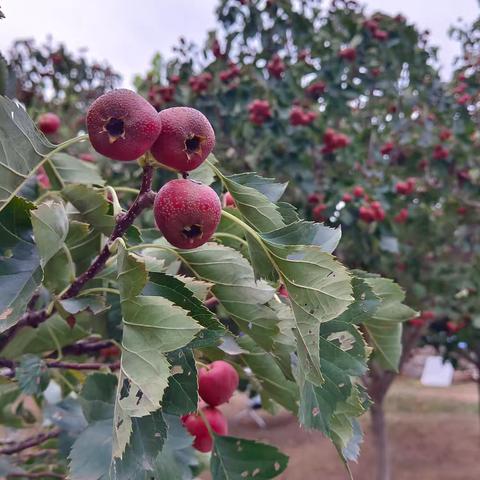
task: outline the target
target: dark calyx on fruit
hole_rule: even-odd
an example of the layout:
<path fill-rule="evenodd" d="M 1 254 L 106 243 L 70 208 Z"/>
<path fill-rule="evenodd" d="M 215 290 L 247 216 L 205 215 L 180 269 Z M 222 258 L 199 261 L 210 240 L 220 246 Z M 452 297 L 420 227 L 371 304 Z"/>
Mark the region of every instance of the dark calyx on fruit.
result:
<path fill-rule="evenodd" d="M 198 224 L 192 224 L 194 225 L 187 226 L 183 228 L 182 232 L 185 237 L 192 240 L 194 239 L 201 238 L 203 235 L 203 230 L 202 225 Z"/>
<path fill-rule="evenodd" d="M 189 158 L 195 154 L 202 155 L 202 144 L 206 141 L 206 137 L 198 135 L 192 134 L 185 140 L 185 151 Z"/>
<path fill-rule="evenodd" d="M 114 117 L 108 119 L 104 126 L 104 131 L 108 132 L 109 138 L 109 143 L 113 143 L 120 138 L 125 138 L 125 127 L 124 120 L 119 118 L 112 118 Z"/>

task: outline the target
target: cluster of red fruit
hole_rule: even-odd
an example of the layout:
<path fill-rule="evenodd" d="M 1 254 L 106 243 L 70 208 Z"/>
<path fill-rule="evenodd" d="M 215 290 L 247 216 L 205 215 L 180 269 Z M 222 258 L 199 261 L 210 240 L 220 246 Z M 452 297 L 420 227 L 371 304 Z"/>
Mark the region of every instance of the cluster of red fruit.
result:
<path fill-rule="evenodd" d="M 228 431 L 227 421 L 223 413 L 216 407 L 228 402 L 237 388 L 239 383 L 239 377 L 235 369 L 229 363 L 221 361 L 215 361 L 208 366 L 200 369 L 198 377 L 198 391 L 200 398 L 208 405 L 200 407 L 200 412 L 189 414 L 182 417 L 182 422 L 186 429 L 194 438 L 193 447 L 202 452 L 208 452 L 212 450 L 213 443 L 213 439 L 209 432 L 209 428 L 218 435 L 226 435 Z M 209 423 L 208 427 L 205 421 Z"/>
<path fill-rule="evenodd" d="M 364 23 L 365 28 L 370 31 L 370 32 L 374 38 L 380 41 L 384 41 L 388 39 L 388 32 L 385 31 L 381 29 L 377 20 L 373 18 L 373 19 L 366 20 Z"/>
<path fill-rule="evenodd" d="M 331 128 L 328 128 L 325 132 L 323 138 L 324 145 L 322 148 L 322 153 L 330 153 L 338 149 L 345 148 L 350 144 L 350 140 L 348 136 L 342 133 L 337 132 Z"/>
<path fill-rule="evenodd" d="M 400 181 L 395 185 L 395 189 L 398 194 L 405 195 L 409 195 L 415 192 L 416 179 L 414 177 L 410 177 L 405 181 Z"/>
<path fill-rule="evenodd" d="M 272 117 L 272 113 L 270 105 L 268 100 L 255 99 L 250 103 L 248 107 L 249 115 L 249 120 L 256 125 L 261 125 L 265 122 Z"/>
<path fill-rule="evenodd" d="M 421 328 L 429 323 L 434 320 L 435 316 L 435 312 L 428 310 L 421 312 L 421 314 L 420 315 L 409 320 L 409 324 L 414 327 L 419 328 Z"/>
<path fill-rule="evenodd" d="M 268 63 L 267 65 L 267 69 L 269 73 L 272 77 L 279 78 L 281 78 L 286 68 L 285 64 L 278 54 L 275 54 Z"/>
<path fill-rule="evenodd" d="M 296 105 L 291 108 L 289 118 L 291 126 L 305 126 L 310 124 L 314 121 L 317 116 L 316 112 L 306 110 L 300 106 Z"/>
<path fill-rule="evenodd" d="M 326 90 L 326 86 L 325 82 L 321 81 L 317 81 L 312 83 L 306 87 L 305 91 L 307 95 L 314 99 L 318 99 Z"/>
<path fill-rule="evenodd" d="M 198 93 L 202 93 L 208 90 L 209 85 L 213 78 L 212 74 L 209 72 L 204 72 L 198 75 L 190 77 L 189 84 L 193 92 Z"/>
<path fill-rule="evenodd" d="M 198 167 L 212 151 L 215 144 L 215 135 L 212 127 L 207 118 L 199 111 L 188 107 L 174 107 L 159 112 L 142 97 L 130 90 L 121 89 L 109 92 L 98 98 L 90 107 L 87 113 L 87 128 L 91 144 L 96 151 L 112 159 L 122 161 L 130 161 L 138 159 L 149 151 L 158 163 L 185 174 Z M 208 186 L 185 178 L 170 181 L 163 186 L 156 195 L 154 205 L 154 213 L 156 224 L 168 241 L 174 246 L 187 249 L 196 248 L 210 239 L 217 227 L 221 216 L 221 205 L 218 195 Z"/>
<path fill-rule="evenodd" d="M 231 63 L 228 69 L 224 70 L 219 73 L 219 77 L 222 82 L 227 83 L 236 78 L 240 75 L 241 71 L 239 67 L 235 64 Z"/>
<path fill-rule="evenodd" d="M 375 221 L 384 221 L 386 214 L 380 202 L 376 201 L 371 201 L 370 203 L 360 206 L 359 211 L 359 218 L 363 221 L 367 223 L 371 223 Z"/>

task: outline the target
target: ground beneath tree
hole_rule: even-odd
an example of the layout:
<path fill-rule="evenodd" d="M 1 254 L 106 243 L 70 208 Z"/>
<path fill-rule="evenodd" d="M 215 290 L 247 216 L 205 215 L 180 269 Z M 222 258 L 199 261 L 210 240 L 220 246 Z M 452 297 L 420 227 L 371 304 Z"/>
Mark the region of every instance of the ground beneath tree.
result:
<path fill-rule="evenodd" d="M 449 388 L 425 388 L 416 380 L 401 379 L 395 383 L 387 400 L 387 418 L 393 469 L 393 480 L 480 480 L 480 424 L 477 412 L 477 391 L 474 383 L 456 385 Z M 229 418 L 230 434 L 241 437 L 255 439 L 275 445 L 290 456 L 289 467 L 278 479 L 285 480 L 347 480 L 347 476 L 339 461 L 334 448 L 327 439 L 317 432 L 306 432 L 299 429 L 295 418 L 285 412 L 273 417 L 260 412 L 267 424 L 266 429 L 260 429 L 248 416 L 241 413 L 245 405 L 245 398 L 237 395 L 225 411 Z M 369 419 L 366 415 L 362 420 L 365 436 L 359 463 L 351 465 L 355 480 L 374 480 L 374 451 L 369 436 Z"/>

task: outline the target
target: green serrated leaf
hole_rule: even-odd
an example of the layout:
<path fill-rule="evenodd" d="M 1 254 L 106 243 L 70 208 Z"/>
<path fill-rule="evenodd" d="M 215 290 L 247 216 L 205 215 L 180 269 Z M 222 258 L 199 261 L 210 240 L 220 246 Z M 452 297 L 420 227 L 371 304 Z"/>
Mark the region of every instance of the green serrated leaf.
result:
<path fill-rule="evenodd" d="M 4 331 L 16 323 L 25 310 L 30 299 L 42 281 L 42 274 L 38 250 L 32 239 L 32 232 L 29 212 L 34 208 L 33 204 L 15 196 L 0 213 L 0 254 L 2 258 L 0 265 L 0 289 L 2 293 L 0 297 L 0 333 Z"/>
<path fill-rule="evenodd" d="M 47 387 L 49 378 L 46 367 L 42 359 L 34 355 L 27 354 L 22 357 L 16 369 L 16 378 L 23 393 L 30 395 L 38 394 L 44 390 Z"/>
<path fill-rule="evenodd" d="M 2 127 L 0 131 L 0 210 L 4 209 L 13 198 L 23 185 L 41 164 L 44 158 L 54 147 L 37 129 L 35 125 L 24 109 L 20 105 L 5 97 L 0 95 L 0 123 Z"/>
<path fill-rule="evenodd" d="M 288 457 L 283 454 L 276 448 L 259 442 L 224 436 L 222 437 L 215 435 L 214 440 L 214 446 L 211 461 L 211 471 L 213 480 L 243 480 L 247 478 L 254 478 L 258 480 L 265 480 L 274 478 L 281 474 L 286 468 L 288 461 Z"/>
<path fill-rule="evenodd" d="M 52 163 L 64 183 L 68 183 L 103 186 L 105 182 L 101 176 L 97 165 L 83 161 L 80 159 L 64 153 L 54 154 L 51 160 Z"/>

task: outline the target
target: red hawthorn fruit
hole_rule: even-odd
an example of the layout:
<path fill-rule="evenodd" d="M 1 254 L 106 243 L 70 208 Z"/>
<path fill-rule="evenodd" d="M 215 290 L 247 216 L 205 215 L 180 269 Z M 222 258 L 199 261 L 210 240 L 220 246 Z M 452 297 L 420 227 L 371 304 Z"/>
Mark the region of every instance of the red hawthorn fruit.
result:
<path fill-rule="evenodd" d="M 279 288 L 278 291 L 278 295 L 284 298 L 289 298 L 289 295 L 287 290 L 285 286 L 285 285 L 282 284 Z"/>
<path fill-rule="evenodd" d="M 220 44 L 218 41 L 218 39 L 214 39 L 213 43 L 212 44 L 212 52 L 216 59 L 223 57 L 223 54 L 221 50 Z"/>
<path fill-rule="evenodd" d="M 266 121 L 272 117 L 272 114 L 269 102 L 266 100 L 255 99 L 250 103 L 248 107 L 249 115 L 249 120 L 253 123 L 257 125 L 262 125 Z"/>
<path fill-rule="evenodd" d="M 228 402 L 237 388 L 239 383 L 239 377 L 235 368 L 225 361 L 220 360 L 212 362 L 209 366 L 200 368 L 198 375 L 198 392 L 200 397 L 209 405 L 214 407 Z"/>
<path fill-rule="evenodd" d="M 325 92 L 326 88 L 326 84 L 322 81 L 317 81 L 312 83 L 307 87 L 306 87 L 305 91 L 307 95 L 315 99 L 317 99 Z"/>
<path fill-rule="evenodd" d="M 470 94 L 466 93 L 457 98 L 457 103 L 460 105 L 465 105 L 471 102 L 472 98 Z"/>
<path fill-rule="evenodd" d="M 178 75 L 172 75 L 169 79 L 170 84 L 175 85 L 177 85 L 180 81 L 180 76 Z"/>
<path fill-rule="evenodd" d="M 350 140 L 349 137 L 342 133 L 337 132 L 331 128 L 327 128 L 325 132 L 323 137 L 324 145 L 322 148 L 322 153 L 331 153 L 337 149 L 344 148 L 350 144 Z"/>
<path fill-rule="evenodd" d="M 382 208 L 378 208 L 380 209 L 373 209 L 374 219 L 377 221 L 382 221 L 385 219 L 386 215 L 385 210 Z"/>
<path fill-rule="evenodd" d="M 404 195 L 408 195 L 412 193 L 413 193 L 415 185 L 415 179 L 411 177 L 404 182 L 402 181 L 397 182 L 395 189 L 398 194 Z"/>
<path fill-rule="evenodd" d="M 463 94 L 466 90 L 468 88 L 468 84 L 462 81 L 453 89 L 453 93 L 458 94 Z"/>
<path fill-rule="evenodd" d="M 356 57 L 356 49 L 351 47 L 347 47 L 340 50 L 338 56 L 343 59 L 351 62 L 355 61 Z"/>
<path fill-rule="evenodd" d="M 363 221 L 367 223 L 372 223 L 375 219 L 375 214 L 374 210 L 367 206 L 361 206 L 359 209 L 359 218 Z"/>
<path fill-rule="evenodd" d="M 387 142 L 381 147 L 380 151 L 382 155 L 388 155 L 393 151 L 394 147 L 394 143 L 390 141 L 391 142 Z"/>
<path fill-rule="evenodd" d="M 427 159 L 423 159 L 418 162 L 418 168 L 421 170 L 425 171 L 427 169 L 428 165 L 428 161 Z"/>
<path fill-rule="evenodd" d="M 320 202 L 322 200 L 322 196 L 320 194 L 316 193 L 312 193 L 308 195 L 307 199 L 308 203 L 312 204 L 316 204 Z"/>
<path fill-rule="evenodd" d="M 196 449 L 201 452 L 208 452 L 212 450 L 213 444 L 213 440 L 201 416 L 197 413 L 193 414 L 189 414 L 182 417 L 182 423 L 190 434 L 194 437 L 193 446 Z M 213 432 L 222 436 L 227 435 L 228 431 L 228 426 L 226 418 L 220 410 L 214 407 L 202 407 L 202 412 L 205 416 Z"/>
<path fill-rule="evenodd" d="M 408 321 L 411 326 L 417 328 L 421 328 L 425 325 L 426 321 L 425 320 L 422 316 L 418 316 L 413 318 Z"/>
<path fill-rule="evenodd" d="M 459 324 L 455 322 L 451 321 L 447 321 L 446 324 L 446 328 L 449 333 L 454 334 L 459 332 L 465 325 L 464 323 Z"/>
<path fill-rule="evenodd" d="M 86 123 L 91 144 L 98 153 L 115 160 L 126 161 L 138 159 L 150 148 L 160 134 L 162 126 L 160 116 L 152 105 L 142 97 L 131 90 L 119 89 L 108 92 L 96 99 L 88 109 Z"/>
<path fill-rule="evenodd" d="M 281 78 L 286 68 L 284 63 L 278 54 L 275 54 L 268 63 L 267 65 L 267 69 L 270 75 L 271 75 L 276 78 Z"/>
<path fill-rule="evenodd" d="M 344 193 L 343 197 L 342 195 L 342 199 L 345 203 L 349 203 L 353 200 L 353 196 L 350 193 L 346 192 L 348 193 Z"/>
<path fill-rule="evenodd" d="M 359 186 L 355 186 L 352 191 L 354 196 L 357 198 L 361 198 L 364 197 L 365 193 L 363 187 Z"/>
<path fill-rule="evenodd" d="M 188 107 L 174 107 L 163 110 L 158 114 L 162 124 L 162 132 L 151 147 L 151 152 L 155 159 L 160 163 L 182 172 L 190 171 L 196 168 L 206 159 L 213 149 L 215 144 L 215 133 L 208 119 L 198 110 Z"/>
<path fill-rule="evenodd" d="M 403 224 L 404 223 L 407 221 L 409 215 L 408 213 L 408 209 L 404 208 L 402 208 L 397 215 L 394 216 L 394 221 L 397 223 Z"/>
<path fill-rule="evenodd" d="M 223 197 L 223 199 L 225 207 L 229 207 L 234 208 L 236 207 L 236 204 L 234 199 L 230 192 L 226 192 Z"/>
<path fill-rule="evenodd" d="M 302 107 L 298 106 L 293 106 L 290 112 L 289 118 L 291 126 L 305 126 L 310 124 L 314 121 L 317 116 L 315 112 L 311 111 L 305 111 Z"/>
<path fill-rule="evenodd" d="M 96 162 L 95 161 L 95 157 L 90 153 L 81 153 L 79 156 L 80 159 L 87 162 L 92 163 Z"/>
<path fill-rule="evenodd" d="M 377 77 L 381 74 L 381 69 L 377 67 L 375 67 L 371 69 L 371 72 L 372 76 L 376 78 Z"/>
<path fill-rule="evenodd" d="M 42 166 L 37 170 L 36 177 L 36 178 L 41 187 L 47 190 L 51 188 L 51 184 L 49 179 L 43 166 Z"/>
<path fill-rule="evenodd" d="M 422 312 L 421 315 L 425 320 L 430 321 L 434 319 L 435 318 L 435 314 L 433 311 L 429 310 L 426 310 Z"/>
<path fill-rule="evenodd" d="M 219 73 L 219 77 L 222 82 L 227 83 L 231 80 L 239 76 L 240 72 L 240 68 L 237 65 L 233 64 L 226 70 L 224 70 Z"/>
<path fill-rule="evenodd" d="M 312 213 L 314 220 L 318 222 L 324 222 L 325 220 L 325 216 L 324 218 L 323 214 L 327 208 L 327 205 L 323 204 L 318 204 L 313 208 Z"/>
<path fill-rule="evenodd" d="M 457 213 L 462 216 L 467 214 L 468 210 L 469 209 L 465 206 L 461 206 L 457 208 Z"/>
<path fill-rule="evenodd" d="M 452 133 L 450 129 L 447 128 L 443 128 L 440 130 L 439 137 L 441 141 L 445 141 L 449 140 L 452 136 Z"/>
<path fill-rule="evenodd" d="M 41 132 L 47 135 L 49 134 L 53 134 L 57 132 L 60 126 L 61 122 L 60 118 L 56 114 L 51 112 L 46 112 L 48 113 L 41 114 L 38 119 L 37 124 L 38 127 Z"/>
<path fill-rule="evenodd" d="M 209 85 L 213 78 L 212 74 L 208 72 L 203 72 L 197 76 L 193 76 L 189 78 L 189 84 L 193 92 L 198 93 L 202 93 L 208 90 Z"/>
<path fill-rule="evenodd" d="M 448 158 L 449 154 L 449 150 L 445 148 L 441 145 L 436 145 L 434 148 L 433 154 L 433 158 L 436 160 L 444 160 Z"/>
<path fill-rule="evenodd" d="M 379 25 L 377 21 L 373 19 L 369 19 L 365 21 L 364 20 L 363 26 L 367 29 L 371 31 L 372 33 L 379 28 Z"/>
<path fill-rule="evenodd" d="M 380 29 L 375 29 L 373 32 L 373 37 L 378 40 L 380 41 L 384 41 L 388 39 L 388 32 L 385 31 Z"/>
<path fill-rule="evenodd" d="M 192 249 L 204 244 L 212 237 L 220 221 L 222 207 L 219 197 L 211 187 L 189 179 L 177 179 L 168 182 L 157 193 L 153 208 L 156 224 L 167 240 L 175 247 L 185 249 Z"/>
<path fill-rule="evenodd" d="M 370 203 L 370 207 L 374 209 L 374 210 L 378 210 L 382 209 L 382 206 L 380 202 L 378 201 L 373 201 Z"/>

